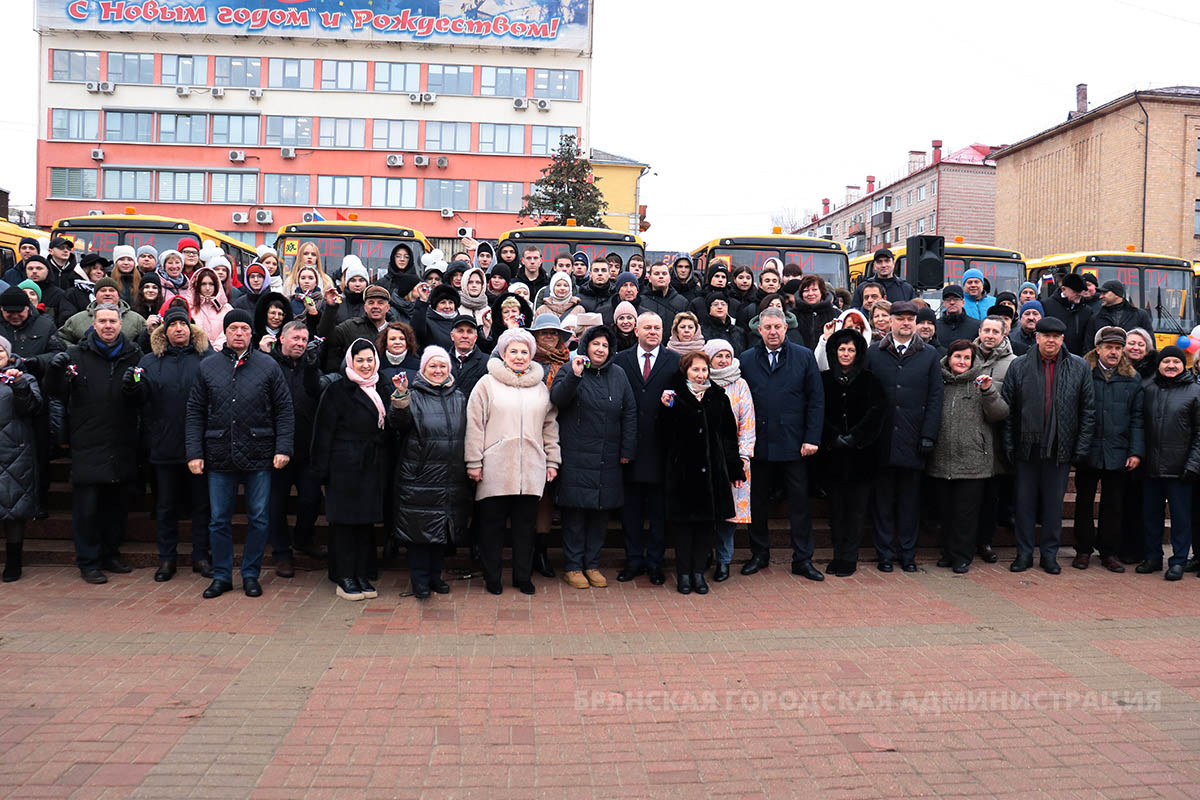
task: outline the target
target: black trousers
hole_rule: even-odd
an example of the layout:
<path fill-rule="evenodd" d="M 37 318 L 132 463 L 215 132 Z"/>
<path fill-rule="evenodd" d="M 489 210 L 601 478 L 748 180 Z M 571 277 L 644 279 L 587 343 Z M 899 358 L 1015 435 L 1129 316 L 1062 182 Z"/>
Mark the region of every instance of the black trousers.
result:
<path fill-rule="evenodd" d="M 48 512 L 48 495 L 51 481 L 50 468 L 51 440 L 49 413 L 43 413 L 33 416 L 33 427 L 35 439 L 35 459 L 37 474 L 37 508 L 39 512 Z"/>
<path fill-rule="evenodd" d="M 627 566 L 636 569 L 656 569 L 661 568 L 666 545 L 665 520 L 666 509 L 664 488 L 662 484 L 654 484 L 624 481 L 624 505 L 621 512 Z M 648 533 L 645 528 L 648 521 Z"/>
<path fill-rule="evenodd" d="M 332 548 L 330 557 L 333 563 L 331 576 L 334 580 L 366 578 L 368 574 L 369 552 L 373 547 L 373 525 L 333 525 L 331 531 L 331 539 L 335 540 L 336 546 Z"/>
<path fill-rule="evenodd" d="M 290 462 L 285 468 L 272 471 L 269 510 L 268 536 L 275 561 L 292 557 L 293 545 L 304 549 L 314 543 L 315 527 L 322 497 L 320 481 L 307 464 Z M 289 533 L 286 507 L 293 485 L 296 489 L 296 522 L 294 537 Z"/>
<path fill-rule="evenodd" d="M 428 588 L 433 581 L 441 579 L 445 548 L 444 544 L 408 544 L 407 548 L 411 583 L 415 590 L 417 587 Z"/>
<path fill-rule="evenodd" d="M 998 475 L 985 479 L 978 510 L 978 523 L 974 543 L 975 547 L 989 546 L 993 543 L 996 529 L 1002 513 L 1000 508 L 1004 491 L 1004 483 L 1006 479 L 1011 481 L 1011 476 L 1005 475 Z"/>
<path fill-rule="evenodd" d="M 156 503 L 156 535 L 158 551 L 160 560 L 176 560 L 179 540 L 179 521 L 185 517 L 191 520 L 192 561 L 212 560 L 209 540 L 210 510 L 207 474 L 195 475 L 190 472 L 185 464 L 154 464 L 154 470 L 157 488 Z"/>
<path fill-rule="evenodd" d="M 873 486 L 874 490 L 873 519 L 875 531 L 875 545 L 878 561 L 892 561 L 898 554 L 902 563 L 914 560 L 920 522 L 920 499 L 922 471 L 915 469 L 887 466 L 880 469 Z"/>
<path fill-rule="evenodd" d="M 676 573 L 689 575 L 704 572 L 706 568 L 707 558 L 715 540 L 716 521 L 670 521 L 668 525 L 676 553 Z"/>
<path fill-rule="evenodd" d="M 100 568 L 102 561 L 118 557 L 126 519 L 125 493 L 129 490 L 124 483 L 104 484 L 72 484 L 72 526 L 77 566 L 83 571 Z"/>
<path fill-rule="evenodd" d="M 1098 544 L 1101 557 L 1117 556 L 1124 516 L 1125 493 L 1129 482 L 1126 470 L 1110 471 L 1076 468 L 1075 475 L 1076 499 L 1074 518 L 1077 553 L 1090 555 Z M 1097 543 L 1097 528 L 1093 518 L 1097 488 L 1102 488 L 1099 507 L 1099 535 Z"/>
<path fill-rule="evenodd" d="M 514 585 L 526 583 L 531 578 L 534 539 L 539 497 L 531 495 L 508 495 L 485 498 L 477 503 L 480 522 L 480 535 L 478 547 L 485 580 L 489 582 L 499 582 L 501 578 L 504 537 L 506 522 L 511 529 L 512 545 L 512 576 Z"/>
<path fill-rule="evenodd" d="M 1070 464 L 1059 464 L 1053 459 L 1037 459 L 1017 462 L 1015 466 L 1015 531 L 1018 555 L 1032 555 L 1035 545 L 1035 528 L 1040 511 L 1041 528 L 1040 553 L 1043 559 L 1056 559 L 1060 543 L 1063 505 L 1070 469 Z"/>
<path fill-rule="evenodd" d="M 751 460 L 751 512 L 752 520 L 749 527 L 751 555 L 769 558 L 768 520 L 770 512 L 770 498 L 772 487 L 780 481 L 784 482 L 789 506 L 790 537 L 792 549 L 792 563 L 811 562 L 814 547 L 811 516 L 809 503 L 807 465 L 803 460 L 783 461 Z"/>
<path fill-rule="evenodd" d="M 1133 564 L 1145 559 L 1145 540 L 1143 506 L 1144 488 L 1143 473 L 1140 467 L 1127 473 L 1123 502 L 1121 531 L 1116 544 L 1118 558 L 1125 563 Z"/>
<path fill-rule="evenodd" d="M 857 563 L 870 493 L 870 485 L 867 481 L 829 481 L 828 490 L 831 535 L 835 560 Z"/>
<path fill-rule="evenodd" d="M 982 508 L 982 499 L 992 479 L 961 479 L 957 480 L 937 480 L 941 505 L 942 555 L 954 564 L 972 561 L 976 549 L 977 535 L 983 513 L 994 527 L 995 521 L 995 509 L 993 505 L 989 516 Z"/>

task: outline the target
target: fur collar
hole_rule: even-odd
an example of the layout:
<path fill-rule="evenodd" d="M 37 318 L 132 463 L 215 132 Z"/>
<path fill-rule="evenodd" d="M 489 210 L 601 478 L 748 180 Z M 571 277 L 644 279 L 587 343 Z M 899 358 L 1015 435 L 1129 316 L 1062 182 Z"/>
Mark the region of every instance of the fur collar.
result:
<path fill-rule="evenodd" d="M 1126 354 L 1122 353 L 1121 359 L 1115 370 L 1116 374 L 1125 377 L 1136 377 L 1136 371 Z M 1090 369 L 1094 370 L 1099 366 L 1097 350 L 1093 349 L 1083 356 Z"/>
<path fill-rule="evenodd" d="M 155 356 L 162 357 L 166 352 L 168 345 L 166 337 L 166 324 L 160 324 L 150 333 L 150 344 L 151 350 Z M 202 353 L 209 349 L 209 340 L 207 334 L 198 326 L 188 323 L 192 334 L 190 343 L 197 353 Z"/>
<path fill-rule="evenodd" d="M 538 362 L 531 362 L 529 367 L 523 374 L 518 375 L 508 368 L 500 358 L 490 358 L 487 366 L 488 374 L 504 385 L 519 388 L 528 388 L 543 382 L 544 376 L 543 368 Z"/>

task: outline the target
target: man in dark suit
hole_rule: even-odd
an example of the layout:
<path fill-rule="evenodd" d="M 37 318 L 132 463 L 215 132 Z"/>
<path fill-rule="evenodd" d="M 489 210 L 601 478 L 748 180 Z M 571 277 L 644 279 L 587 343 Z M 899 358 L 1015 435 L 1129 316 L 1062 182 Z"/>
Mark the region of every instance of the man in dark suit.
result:
<path fill-rule="evenodd" d="M 815 581 L 823 581 L 824 575 L 813 566 L 813 533 L 808 498 L 808 479 L 805 459 L 816 454 L 822 436 L 824 419 L 824 392 L 818 367 L 811 350 L 787 340 L 788 324 L 782 310 L 767 308 L 759 317 L 759 332 L 763 342 L 741 355 L 742 374 L 752 393 L 756 419 L 756 444 L 751 466 L 751 557 L 740 571 L 745 575 L 753 574 L 769 564 L 769 541 L 767 527 L 772 483 L 781 478 L 785 480 L 789 499 L 793 573 Z"/>
<path fill-rule="evenodd" d="M 474 387 L 486 372 L 488 357 L 477 348 L 478 330 L 474 317 L 468 314 L 460 314 L 455 320 L 450 334 L 453 345 L 451 366 L 456 388 L 469 398 Z"/>
<path fill-rule="evenodd" d="M 627 563 L 617 576 L 619 581 L 629 581 L 641 574 L 648 574 L 653 585 L 663 585 L 665 578 L 661 567 L 665 548 L 665 504 L 663 467 L 657 436 L 658 411 L 662 406 L 661 398 L 670 378 L 679 370 L 679 355 L 662 348 L 663 320 L 657 313 L 643 313 L 638 318 L 636 330 L 638 344 L 617 354 L 614 363 L 624 370 L 632 387 L 638 406 L 638 442 L 634 461 L 626 467 L 624 482 L 625 503 L 621 513 Z M 649 535 L 643 528 L 649 521 Z"/>

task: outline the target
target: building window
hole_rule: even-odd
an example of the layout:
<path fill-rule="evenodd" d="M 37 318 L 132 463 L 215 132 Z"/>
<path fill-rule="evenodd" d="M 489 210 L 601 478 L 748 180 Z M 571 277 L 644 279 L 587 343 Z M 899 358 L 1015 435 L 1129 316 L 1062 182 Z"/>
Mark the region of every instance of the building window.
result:
<path fill-rule="evenodd" d="M 326 90 L 366 91 L 366 81 L 367 63 L 363 61 L 342 61 L 324 60 L 321 66 L 321 89 Z"/>
<path fill-rule="evenodd" d="M 938 181 L 935 177 L 930 184 L 930 195 L 937 195 L 937 189 Z"/>
<path fill-rule="evenodd" d="M 928 223 L 928 228 L 931 233 L 936 230 L 936 212 L 929 214 Z"/>
<path fill-rule="evenodd" d="M 149 113 L 127 112 L 105 112 L 105 139 L 109 141 L 141 142 L 148 143 L 152 141 L 153 121 L 153 114 Z"/>
<path fill-rule="evenodd" d="M 536 69 L 534 77 L 534 97 L 541 98 L 572 100 L 579 100 L 579 70 Z"/>
<path fill-rule="evenodd" d="M 499 124 L 481 123 L 479 131 L 479 153 L 524 154 L 524 126 Z"/>
<path fill-rule="evenodd" d="M 431 150 L 458 152 L 470 152 L 470 123 L 442 122 L 427 121 L 426 125 L 425 148 Z"/>
<path fill-rule="evenodd" d="M 312 117 L 293 117 L 267 116 L 266 121 L 266 128 L 265 145 L 270 146 L 299 146 L 310 147 L 312 142 Z"/>
<path fill-rule="evenodd" d="M 259 118 L 254 115 L 214 115 L 212 120 L 213 130 L 212 143 L 219 145 L 230 145 L 257 146 L 259 142 Z"/>
<path fill-rule="evenodd" d="M 158 202 L 179 202 L 200 203 L 204 201 L 205 191 L 204 179 L 206 174 L 202 172 L 179 172 L 163 171 L 158 173 Z"/>
<path fill-rule="evenodd" d="M 58 81 L 71 81 L 76 82 L 99 81 L 99 53 L 91 51 L 53 50 L 52 79 Z"/>
<path fill-rule="evenodd" d="M 261 87 L 261 58 L 217 56 L 214 59 L 214 85 L 222 87 Z"/>
<path fill-rule="evenodd" d="M 151 170 L 127 170 L 105 169 L 104 174 L 104 198 L 108 200 L 132 200 L 147 201 L 151 200 L 152 174 Z"/>
<path fill-rule="evenodd" d="M 99 112 L 95 110 L 55 109 L 52 112 L 51 139 L 68 140 L 95 140 L 99 137 L 98 128 Z"/>
<path fill-rule="evenodd" d="M 169 85 L 202 86 L 207 85 L 207 56 L 199 56 L 163 55 L 162 60 L 162 84 Z"/>
<path fill-rule="evenodd" d="M 361 119 L 339 118 L 328 118 L 324 117 L 320 119 L 318 144 L 322 147 L 360 148 L 364 147 L 365 135 L 365 120 Z"/>
<path fill-rule="evenodd" d="M 916 225 L 917 223 L 917 233 L 921 234 L 925 232 L 925 217 L 917 218 Z"/>
<path fill-rule="evenodd" d="M 257 245 L 257 234 L 253 231 L 240 230 L 238 231 L 222 231 L 223 234 L 233 239 L 252 246 Z"/>
<path fill-rule="evenodd" d="M 57 198 L 95 199 L 97 195 L 97 170 L 93 169 L 63 168 L 55 168 L 50 169 L 50 196 Z"/>
<path fill-rule="evenodd" d="M 310 176 L 306 175 L 282 174 L 265 174 L 264 179 L 264 202 L 270 204 L 307 205 L 310 201 Z"/>
<path fill-rule="evenodd" d="M 517 97 L 523 97 L 527 95 L 526 88 L 527 70 L 523 68 L 504 68 L 483 66 L 481 70 L 481 88 L 480 92 L 482 96 Z"/>
<path fill-rule="evenodd" d="M 917 192 L 916 201 L 921 202 L 925 201 L 927 196 L 927 184 L 922 184 L 918 186 L 916 192 Z"/>
<path fill-rule="evenodd" d="M 1200 236 L 1200 199 L 1195 200 L 1194 225 L 1194 236 Z M 52 190 L 52 194 L 58 195 L 58 193 Z M 52 170 L 52 175 L 53 173 L 55 170 Z"/>
<path fill-rule="evenodd" d="M 906 224 L 906 237 L 912 237 L 912 229 L 913 225 L 911 221 Z"/>
<path fill-rule="evenodd" d="M 886 196 L 875 198 L 872 203 L 872 214 L 877 214 L 882 213 L 891 209 L 891 195 L 886 195 Z"/>
<path fill-rule="evenodd" d="M 159 115 L 159 142 L 166 143 L 193 144 L 206 144 L 206 119 L 205 115 L 199 114 L 191 115 L 163 113 Z"/>
<path fill-rule="evenodd" d="M 270 58 L 268 62 L 268 87 L 272 88 L 293 89 L 312 89 L 314 85 L 314 61 L 310 59 L 292 59 Z"/>
<path fill-rule="evenodd" d="M 109 81 L 119 84 L 154 84 L 154 54 L 120 53 L 109 52 L 108 56 L 107 71 Z"/>
<path fill-rule="evenodd" d="M 906 207 L 911 207 L 913 200 L 913 194 L 912 190 L 908 190 L 907 195 L 907 203 Z"/>
<path fill-rule="evenodd" d="M 428 209 L 438 209 L 448 207 L 460 211 L 469 209 L 469 181 L 460 180 L 424 179 L 424 207 Z"/>
<path fill-rule="evenodd" d="M 257 199 L 257 175 L 244 173 L 213 173 L 210 180 L 211 188 L 211 201 L 221 203 L 255 203 Z"/>
<path fill-rule="evenodd" d="M 900 228 L 897 226 L 894 230 L 893 236 L 893 240 L 898 243 L 900 239 Z"/>
<path fill-rule="evenodd" d="M 474 66 L 442 65 L 431 64 L 428 68 L 428 91 L 442 94 L 463 95 L 473 95 Z"/>
<path fill-rule="evenodd" d="M 533 155 L 551 155 L 557 151 L 562 137 L 576 134 L 576 129 L 571 127 L 544 126 L 534 125 L 531 130 L 531 151 Z"/>
<path fill-rule="evenodd" d="M 415 178 L 390 178 L 372 177 L 371 182 L 371 206 L 383 208 L 417 208 L 417 182 Z"/>
<path fill-rule="evenodd" d="M 374 74 L 374 92 L 416 92 L 420 90 L 420 64 L 402 63 L 376 62 Z"/>
<path fill-rule="evenodd" d="M 318 176 L 318 185 L 317 204 L 324 206 L 362 206 L 363 178 L 355 176 Z"/>
<path fill-rule="evenodd" d="M 477 211 L 492 211 L 519 212 L 522 206 L 523 196 L 523 184 L 518 182 L 478 181 L 478 198 Z"/>
<path fill-rule="evenodd" d="M 375 119 L 373 127 L 373 147 L 377 149 L 390 149 L 415 150 L 419 147 L 418 140 L 418 126 L 415 120 L 389 120 Z"/>

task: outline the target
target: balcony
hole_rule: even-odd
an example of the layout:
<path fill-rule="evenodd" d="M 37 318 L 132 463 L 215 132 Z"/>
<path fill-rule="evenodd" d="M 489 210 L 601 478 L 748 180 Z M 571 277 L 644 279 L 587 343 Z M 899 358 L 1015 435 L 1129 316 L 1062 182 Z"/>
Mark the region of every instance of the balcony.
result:
<path fill-rule="evenodd" d="M 873 229 L 891 228 L 892 214 L 890 210 L 874 214 L 871 219 L 871 224 Z"/>
<path fill-rule="evenodd" d="M 847 230 L 847 236 L 865 235 L 865 223 L 858 221 L 849 223 Z"/>

